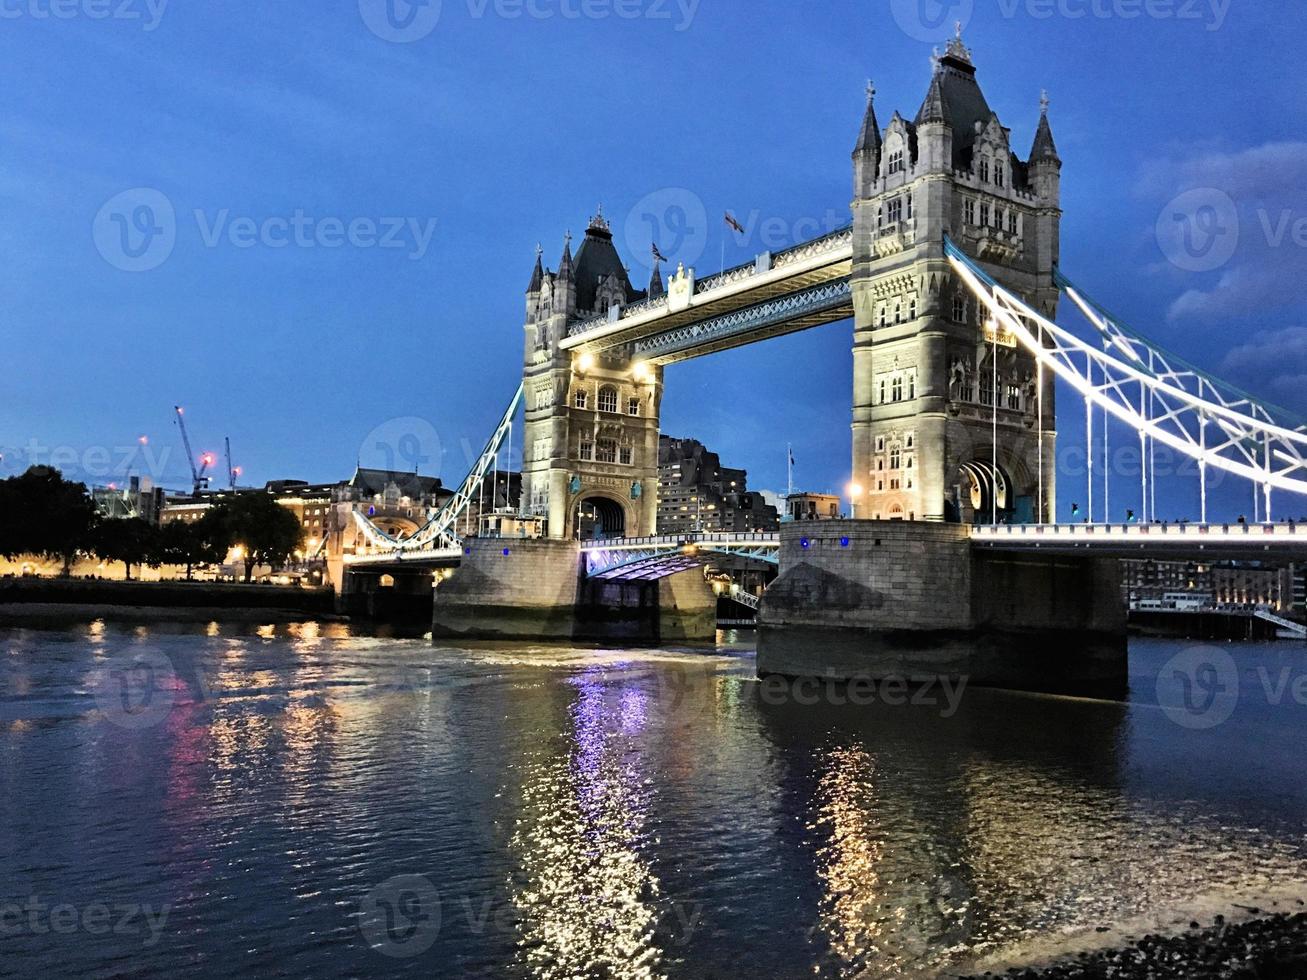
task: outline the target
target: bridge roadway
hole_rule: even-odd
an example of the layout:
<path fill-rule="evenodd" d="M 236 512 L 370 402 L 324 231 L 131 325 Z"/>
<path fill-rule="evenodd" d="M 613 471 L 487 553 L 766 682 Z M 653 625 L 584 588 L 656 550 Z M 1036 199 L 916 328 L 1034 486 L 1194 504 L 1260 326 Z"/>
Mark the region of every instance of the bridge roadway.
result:
<path fill-rule="evenodd" d="M 972 547 L 988 551 L 1087 554 L 1105 557 L 1166 560 L 1202 559 L 1223 560 L 1307 560 L 1307 524 L 1229 524 L 1163 523 L 1146 525 L 1131 524 L 981 525 L 970 527 Z M 588 577 L 606 580 L 657 580 L 710 562 L 714 556 L 729 556 L 778 565 L 781 535 L 774 533 L 742 533 L 710 532 L 585 542 L 581 547 Z M 346 568 L 388 573 L 457 566 L 464 554 L 462 548 L 416 552 L 376 553 L 346 556 Z M 515 539 L 504 539 L 505 548 L 511 548 Z"/>
<path fill-rule="evenodd" d="M 776 253 L 761 253 L 753 262 L 697 280 L 694 269 L 680 269 L 670 278 L 665 295 L 624 307 L 613 307 L 607 314 L 571 324 L 560 347 L 580 354 L 598 355 L 609 349 L 631 345 L 634 358 L 649 364 L 664 365 L 853 317 L 852 293 L 853 231 L 847 227 Z"/>

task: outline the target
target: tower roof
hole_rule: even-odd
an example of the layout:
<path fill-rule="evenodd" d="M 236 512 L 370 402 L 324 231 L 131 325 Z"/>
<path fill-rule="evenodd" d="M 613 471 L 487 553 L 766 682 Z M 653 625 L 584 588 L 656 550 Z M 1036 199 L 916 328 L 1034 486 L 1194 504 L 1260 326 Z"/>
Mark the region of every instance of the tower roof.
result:
<path fill-rule="evenodd" d="M 527 292 L 530 293 L 535 293 L 539 291 L 543 283 L 544 273 L 542 262 L 542 250 L 541 246 L 537 245 L 536 252 L 536 262 Z"/>
<path fill-rule="evenodd" d="M 574 278 L 574 266 L 572 254 L 570 246 L 571 238 L 570 230 L 565 237 L 565 246 L 557 275 L 558 278 L 564 280 L 570 280 Z"/>
<path fill-rule="evenodd" d="M 1041 116 L 1032 148 L 1030 158 L 1031 163 L 1042 160 L 1061 163 L 1048 120 L 1049 101 L 1046 92 L 1041 99 Z"/>
<path fill-rule="evenodd" d="M 608 221 L 604 218 L 601 208 L 597 215 L 591 220 L 582 243 L 576 254 L 574 278 L 577 288 L 577 309 L 582 310 L 593 310 L 598 286 L 601 279 L 616 275 L 624 290 L 626 301 L 631 301 L 636 295 L 624 265 L 613 243 L 613 238 Z"/>
<path fill-rule="evenodd" d="M 946 53 L 938 59 L 929 90 L 916 119 L 916 125 L 932 122 L 945 122 L 953 131 L 954 166 L 965 167 L 970 165 L 971 154 L 978 132 L 977 125 L 982 131 L 994 116 L 976 80 L 976 70 L 969 51 L 963 43 L 960 35 L 949 42 Z"/>
<path fill-rule="evenodd" d="M 867 90 L 867 108 L 857 144 L 854 151 L 854 155 L 870 152 L 878 155 L 881 147 L 881 132 L 876 115 L 874 105 L 875 87 L 869 80 Z"/>

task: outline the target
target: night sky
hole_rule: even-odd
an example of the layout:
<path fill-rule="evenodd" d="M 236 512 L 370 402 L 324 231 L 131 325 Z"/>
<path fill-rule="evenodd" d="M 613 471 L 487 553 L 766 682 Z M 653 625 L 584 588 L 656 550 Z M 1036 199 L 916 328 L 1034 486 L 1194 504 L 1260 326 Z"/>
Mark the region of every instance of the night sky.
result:
<path fill-rule="evenodd" d="M 950 5 L 930 0 L 450 0 L 384 13 L 385 0 L 173 3 L 142 0 L 71 0 L 53 17 L 49 0 L 6 0 L 0 8 L 0 233 L 5 381 L 0 399 L 0 473 L 51 460 L 86 482 L 122 481 L 128 468 L 180 489 L 189 483 L 171 406 L 184 404 L 195 449 L 219 452 L 227 435 L 246 484 L 288 477 L 320 482 L 348 477 L 357 461 L 460 478 L 520 379 L 524 296 L 538 241 L 555 268 L 567 229 L 579 236 L 601 202 L 637 285 L 647 281 L 650 235 L 670 257 L 709 272 L 849 221 L 850 161 L 871 76 L 882 126 L 896 108 L 911 119 L 929 84 L 931 51 L 962 17 L 984 91 L 1024 156 L 1033 137 L 1043 88 L 1063 164 L 1063 270 L 1146 335 L 1263 396 L 1307 415 L 1307 328 L 1302 287 L 1307 266 L 1307 78 L 1301 66 L 1307 7 L 1242 0 L 968 0 Z M 669 368 L 663 431 L 701 439 L 761 488 L 783 489 L 789 442 L 806 489 L 839 489 L 849 480 L 850 324 L 845 323 Z M 1224 238 L 1198 262 L 1157 230 L 1160 217 L 1197 202 Z M 1197 515 L 1192 478 L 1169 481 L 1158 516 Z M 1114 520 L 1137 503 L 1138 482 L 1124 461 L 1112 490 Z M 1064 396 L 1060 422 L 1064 448 L 1083 444 L 1083 409 Z M 1227 482 L 1216 517 L 1251 512 L 1252 492 Z M 1068 456 L 1059 499 L 1083 497 L 1078 456 Z M 728 208 L 747 228 L 741 237 L 721 220 Z M 1307 507 L 1284 497 L 1281 515 Z"/>

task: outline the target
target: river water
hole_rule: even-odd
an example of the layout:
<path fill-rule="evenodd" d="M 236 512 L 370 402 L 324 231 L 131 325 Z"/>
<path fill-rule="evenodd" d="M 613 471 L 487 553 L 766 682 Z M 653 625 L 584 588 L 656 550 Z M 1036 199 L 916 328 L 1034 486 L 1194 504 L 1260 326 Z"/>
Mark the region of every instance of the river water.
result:
<path fill-rule="evenodd" d="M 970 689 L 885 689 L 873 703 L 846 704 L 852 692 L 769 688 L 756 681 L 749 634 L 727 635 L 715 650 L 647 651 L 488 644 L 459 649 L 351 634 L 348 626 L 124 625 L 86 623 L 0 629 L 0 976 L 220 976 L 751 977 L 933 976 L 1181 922 L 1248 900 L 1290 906 L 1307 875 L 1306 654 L 1301 644 L 1133 643 L 1129 700 L 1109 703 Z"/>

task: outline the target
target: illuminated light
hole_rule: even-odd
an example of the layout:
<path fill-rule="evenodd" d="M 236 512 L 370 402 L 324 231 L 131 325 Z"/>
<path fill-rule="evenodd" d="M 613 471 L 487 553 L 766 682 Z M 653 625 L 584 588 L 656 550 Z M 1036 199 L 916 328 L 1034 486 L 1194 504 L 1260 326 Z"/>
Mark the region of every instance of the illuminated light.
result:
<path fill-rule="evenodd" d="M 849 484 L 847 488 L 847 495 L 851 498 L 856 498 L 861 496 L 865 489 L 858 483 L 854 482 Z"/>
<path fill-rule="evenodd" d="M 840 543 L 842 548 L 846 548 L 850 547 L 850 539 L 847 537 L 841 537 Z"/>
<path fill-rule="evenodd" d="M 143 435 L 139 437 L 138 442 L 142 445 L 147 445 L 149 440 L 147 436 Z"/>
<path fill-rule="evenodd" d="M 802 548 L 806 550 L 810 548 L 810 539 L 806 538 L 802 538 L 800 543 Z"/>
<path fill-rule="evenodd" d="M 633 376 L 636 381 L 643 382 L 648 381 L 651 376 L 651 372 L 649 366 L 646 362 L 641 361 L 636 363 L 633 367 Z"/>
<path fill-rule="evenodd" d="M 582 373 L 590 370 L 595 366 L 595 359 L 593 355 L 589 353 L 582 353 L 577 359 L 577 367 Z"/>
<path fill-rule="evenodd" d="M 511 549 L 505 548 L 502 553 L 505 558 L 511 556 Z"/>

